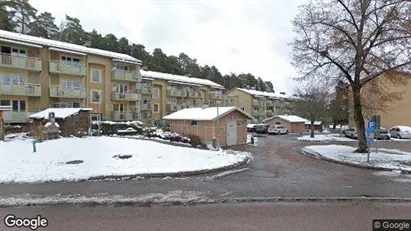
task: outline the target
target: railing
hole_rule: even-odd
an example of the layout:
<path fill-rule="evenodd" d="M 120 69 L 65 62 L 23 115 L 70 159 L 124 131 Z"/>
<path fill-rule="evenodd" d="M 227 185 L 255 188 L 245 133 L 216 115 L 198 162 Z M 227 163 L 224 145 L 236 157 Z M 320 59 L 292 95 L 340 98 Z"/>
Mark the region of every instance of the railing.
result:
<path fill-rule="evenodd" d="M 87 71 L 86 72 L 86 68 L 84 65 L 75 63 L 68 63 L 56 61 L 51 61 L 49 62 L 50 68 L 50 72 L 54 73 L 63 74 L 76 75 L 85 76 Z"/>
<path fill-rule="evenodd" d="M 166 111 L 171 111 L 169 112 L 181 110 L 182 109 L 182 105 L 167 104 L 166 107 Z"/>
<path fill-rule="evenodd" d="M 141 94 L 152 94 L 152 87 L 144 86 L 142 86 L 141 90 Z"/>
<path fill-rule="evenodd" d="M 50 86 L 50 97 L 67 98 L 74 98 L 85 99 L 86 97 L 86 92 L 85 88 L 63 88 L 62 86 L 56 85 L 52 86 Z"/>
<path fill-rule="evenodd" d="M 167 96 L 176 97 L 187 97 L 187 91 L 184 89 L 171 88 L 167 88 Z"/>
<path fill-rule="evenodd" d="M 135 112 L 120 112 L 116 111 L 118 112 L 112 112 L 112 117 L 114 121 L 130 121 L 139 120 L 140 116 L 139 117 L 139 113 Z"/>
<path fill-rule="evenodd" d="M 4 122 L 7 123 L 23 123 L 27 121 L 28 116 L 32 115 L 33 114 L 37 112 L 21 112 L 7 111 L 5 112 L 4 113 Z"/>
<path fill-rule="evenodd" d="M 187 93 L 188 97 L 193 98 L 200 98 L 201 97 L 200 93 L 192 91 L 187 91 Z"/>
<path fill-rule="evenodd" d="M 17 56 L 12 55 L 8 54 L 0 54 L 0 67 L 11 67 L 23 69 L 38 71 L 42 71 L 42 61 L 38 58 L 33 57 Z"/>
<path fill-rule="evenodd" d="M 252 103 L 253 106 L 259 106 L 259 101 L 257 100 L 253 100 Z"/>
<path fill-rule="evenodd" d="M 128 93 L 112 92 L 112 100 L 116 100 L 133 101 L 141 101 L 141 95 L 136 93 Z"/>
<path fill-rule="evenodd" d="M 141 75 L 136 71 L 131 71 L 117 70 L 113 70 L 112 73 L 112 80 L 128 81 L 137 82 L 141 82 Z"/>
<path fill-rule="evenodd" d="M 140 110 L 143 110 L 141 111 L 146 110 L 151 110 L 152 108 L 152 104 L 150 103 L 146 103 L 148 104 L 141 104 L 141 106 Z"/>
<path fill-rule="evenodd" d="M 38 84 L 32 84 L 28 83 L 30 84 L 20 85 L 12 85 L 0 84 L 0 95 L 12 95 L 29 96 L 33 96 L 40 97 L 41 95 L 41 86 Z"/>
<path fill-rule="evenodd" d="M 266 106 L 273 106 L 273 102 L 271 101 L 267 101 L 266 104 Z"/>

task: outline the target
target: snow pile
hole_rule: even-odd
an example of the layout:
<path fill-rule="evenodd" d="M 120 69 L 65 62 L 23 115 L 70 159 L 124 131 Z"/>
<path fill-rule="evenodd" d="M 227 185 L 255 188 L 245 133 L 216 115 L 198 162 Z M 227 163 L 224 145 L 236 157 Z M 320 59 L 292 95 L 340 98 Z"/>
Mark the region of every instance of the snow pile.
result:
<path fill-rule="evenodd" d="M 311 138 L 310 135 L 305 135 L 301 137 L 296 138 L 297 140 L 301 141 L 305 141 L 322 142 L 339 141 L 343 142 L 348 141 L 355 141 L 355 140 L 340 136 L 339 134 L 335 134 L 319 135 L 318 134 L 313 137 L 315 138 Z"/>
<path fill-rule="evenodd" d="M 98 124 L 116 125 L 131 125 L 140 126 L 144 124 L 143 122 L 139 121 L 128 121 L 124 122 L 108 121 L 93 121 L 93 124 L 99 125 Z"/>
<path fill-rule="evenodd" d="M 353 164 L 361 166 L 376 167 L 388 169 L 393 170 L 400 170 L 411 171 L 411 153 L 397 150 L 393 149 L 378 149 L 377 153 L 375 149 L 371 149 L 370 158 L 370 162 L 367 162 L 367 153 L 354 153 L 355 148 L 353 147 L 342 145 L 315 145 L 313 146 L 307 146 L 301 150 L 305 152 L 317 157 L 322 158 L 328 159 L 340 162 L 345 163 Z"/>
<path fill-rule="evenodd" d="M 24 140 L 31 139 L 28 134 L 29 133 L 23 132 L 21 133 L 14 133 L 8 134 L 4 136 L 4 141 L 6 142 L 18 140 Z M 1 158 L 1 154 L 0 156 Z"/>
<path fill-rule="evenodd" d="M 89 108 L 49 108 L 47 109 L 42 111 L 31 115 L 27 118 L 32 119 L 48 119 L 49 115 L 49 113 L 54 113 L 56 119 L 64 119 L 68 117 L 76 114 L 80 112 L 81 111 L 90 111 L 93 109 Z"/>
<path fill-rule="evenodd" d="M 13 182 L 27 182 L 60 181 L 64 180 L 73 181 L 103 176 L 119 176 L 141 174 L 188 172 L 202 170 L 209 170 L 233 165 L 248 159 L 250 154 L 236 151 L 226 150 L 214 151 L 172 146 L 143 140 L 128 139 L 102 136 L 104 137 L 70 138 L 64 138 L 37 143 L 37 153 L 32 153 L 32 143 L 28 140 L 18 140 L 11 142 L 0 142 L 1 151 L 0 156 L 0 183 Z M 118 155 L 132 155 L 127 159 L 117 159 L 112 157 Z M 78 164 L 65 164 L 74 160 L 85 161 Z"/>
<path fill-rule="evenodd" d="M 188 108 L 180 110 L 164 117 L 163 118 L 163 119 L 170 120 L 203 120 L 207 121 L 216 120 L 218 114 L 218 118 L 232 111 L 237 110 L 243 113 L 243 111 L 242 111 L 237 108 L 233 106 L 229 106 L 231 107 L 221 107 L 193 108 Z"/>

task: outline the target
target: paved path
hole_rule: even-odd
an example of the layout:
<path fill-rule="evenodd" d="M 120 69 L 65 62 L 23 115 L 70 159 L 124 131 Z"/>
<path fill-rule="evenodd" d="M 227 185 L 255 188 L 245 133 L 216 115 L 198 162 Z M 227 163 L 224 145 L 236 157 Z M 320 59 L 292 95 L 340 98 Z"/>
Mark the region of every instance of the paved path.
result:
<path fill-rule="evenodd" d="M 254 153 L 255 160 L 241 168 L 247 167 L 249 170 L 219 178 L 211 179 L 206 176 L 197 176 L 186 178 L 176 178 L 109 181 L 92 181 L 65 183 L 65 182 L 33 184 L 0 184 L 0 198 L 28 193 L 43 196 L 59 194 L 63 196 L 77 194 L 86 196 L 98 194 L 133 196 L 155 193 L 167 193 L 171 191 L 190 191 L 205 192 L 210 198 L 233 197 L 354 197 L 362 196 L 385 197 L 411 197 L 411 175 L 394 176 L 390 173 L 382 175 L 371 170 L 361 169 L 309 158 L 298 153 L 299 148 L 311 143 L 298 142 L 287 136 L 271 136 L 259 139 L 258 147 L 247 146 L 238 148 Z"/>
<path fill-rule="evenodd" d="M 39 215 L 48 219 L 49 226 L 45 228 L 39 228 L 38 231 L 47 230 L 69 231 L 73 230 L 82 231 L 110 231 L 119 230 L 126 231 L 147 230 L 151 231 L 160 230 L 205 230 L 246 231 L 261 230 L 274 231 L 278 230 L 285 231 L 313 230 L 320 231 L 326 230 L 339 231 L 359 231 L 372 230 L 372 219 L 391 218 L 401 219 L 410 218 L 411 210 L 411 204 L 403 204 L 371 203 L 367 202 L 359 203 L 349 202 L 351 203 L 292 203 L 216 204 L 210 205 L 162 207 L 157 206 L 151 207 L 114 207 L 110 206 L 102 207 L 35 207 L 0 209 L 1 221 L 8 214 L 12 213 L 19 217 L 32 217 Z M 1 223 L 0 230 L 30 230 L 28 229 L 8 229 Z"/>

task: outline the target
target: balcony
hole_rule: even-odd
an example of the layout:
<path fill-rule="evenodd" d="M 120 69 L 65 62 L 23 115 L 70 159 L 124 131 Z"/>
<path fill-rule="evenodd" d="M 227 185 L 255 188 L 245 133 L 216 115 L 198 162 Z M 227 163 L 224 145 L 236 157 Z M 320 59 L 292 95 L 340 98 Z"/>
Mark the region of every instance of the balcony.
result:
<path fill-rule="evenodd" d="M 211 91 L 209 95 L 210 99 L 214 100 L 216 99 L 220 99 L 222 96 L 223 95 L 221 91 Z"/>
<path fill-rule="evenodd" d="M 150 103 L 146 103 L 148 104 L 141 104 L 140 110 L 142 111 L 151 110 L 152 110 L 152 104 Z"/>
<path fill-rule="evenodd" d="M 142 86 L 141 90 L 141 94 L 151 95 L 152 93 L 152 87 L 144 86 Z"/>
<path fill-rule="evenodd" d="M 8 111 L 4 112 L 4 123 L 23 123 L 27 122 L 27 118 L 32 114 L 37 113 L 35 112 L 21 112 Z"/>
<path fill-rule="evenodd" d="M 86 72 L 86 68 L 84 65 L 80 64 L 67 63 L 55 61 L 51 61 L 49 62 L 50 68 L 50 72 L 53 73 L 60 74 L 75 75 L 82 76 L 86 76 L 87 70 Z"/>
<path fill-rule="evenodd" d="M 251 113 L 253 116 L 258 116 L 259 115 L 259 111 L 257 110 L 252 110 Z"/>
<path fill-rule="evenodd" d="M 141 95 L 136 93 L 128 93 L 130 92 L 124 93 L 116 92 L 112 92 L 112 100 L 121 101 L 141 101 Z"/>
<path fill-rule="evenodd" d="M 55 86 L 50 86 L 50 97 L 65 98 L 85 99 L 86 97 L 86 92 L 85 88 L 62 88 L 64 87 L 57 85 L 53 85 Z"/>
<path fill-rule="evenodd" d="M 274 115 L 272 110 L 266 110 L 266 115 L 270 117 Z"/>
<path fill-rule="evenodd" d="M 273 106 L 273 102 L 271 101 L 267 101 L 266 104 L 266 106 Z"/>
<path fill-rule="evenodd" d="M 40 72 L 42 69 L 42 62 L 39 58 L 31 57 L 19 56 L 15 56 L 8 54 L 0 54 L 0 67 L 5 67 L 23 69 L 32 71 L 36 71 Z"/>
<path fill-rule="evenodd" d="M 168 104 L 166 106 L 166 111 L 171 112 L 177 111 L 182 109 L 183 108 L 182 105 L 178 105 Z"/>
<path fill-rule="evenodd" d="M 172 97 L 187 97 L 187 91 L 184 89 L 171 88 L 167 88 L 167 96 Z"/>
<path fill-rule="evenodd" d="M 141 75 L 136 71 L 131 71 L 117 70 L 113 70 L 112 73 L 112 80 L 123 81 L 140 82 L 141 82 Z"/>
<path fill-rule="evenodd" d="M 261 111 L 260 110 L 258 114 L 261 116 L 265 116 L 266 115 L 266 111 L 264 110 Z"/>
<path fill-rule="evenodd" d="M 115 111 L 117 112 L 112 112 L 112 119 L 115 121 L 132 121 L 139 120 L 139 113 L 135 112 L 121 112 Z"/>
<path fill-rule="evenodd" d="M 27 96 L 40 97 L 41 95 L 41 86 L 37 84 L 32 84 L 28 83 L 30 84 L 20 85 L 12 85 L 0 84 L 0 95 L 8 95 L 23 96 Z"/>
<path fill-rule="evenodd" d="M 259 101 L 257 100 L 253 100 L 252 102 L 252 106 L 259 106 Z"/>
<path fill-rule="evenodd" d="M 201 98 L 201 96 L 199 92 L 191 91 L 187 91 L 187 96 L 190 98 Z"/>

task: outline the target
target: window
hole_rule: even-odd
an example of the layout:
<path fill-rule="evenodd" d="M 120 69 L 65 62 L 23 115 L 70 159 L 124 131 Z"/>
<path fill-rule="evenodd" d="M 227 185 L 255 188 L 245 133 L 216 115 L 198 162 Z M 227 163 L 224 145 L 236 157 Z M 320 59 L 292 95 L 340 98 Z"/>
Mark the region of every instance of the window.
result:
<path fill-rule="evenodd" d="M 278 122 L 274 123 L 277 124 L 278 124 L 278 125 L 282 123 Z"/>
<path fill-rule="evenodd" d="M 17 112 L 25 112 L 26 110 L 26 104 L 25 100 L 0 100 L 0 106 L 12 106 L 12 111 Z"/>
<path fill-rule="evenodd" d="M 157 88 L 153 88 L 152 90 L 153 94 L 152 92 L 152 98 L 159 98 L 159 89 Z"/>
<path fill-rule="evenodd" d="M 71 65 L 80 65 L 80 60 L 81 59 L 72 57 L 66 56 L 61 56 L 62 63 L 63 63 Z"/>
<path fill-rule="evenodd" d="M 100 120 L 101 116 L 100 114 L 92 114 L 91 116 L 91 120 L 94 121 L 100 121 L 101 119 Z"/>
<path fill-rule="evenodd" d="M 10 106 L 10 100 L 0 100 L 0 106 Z"/>
<path fill-rule="evenodd" d="M 157 104 L 153 104 L 153 112 L 158 113 L 159 111 L 159 105 Z"/>
<path fill-rule="evenodd" d="M 234 103 L 234 99 L 232 98 L 230 98 L 230 103 Z"/>
<path fill-rule="evenodd" d="M 113 111 L 118 112 L 124 112 L 125 110 L 125 105 L 123 104 L 113 104 Z"/>
<path fill-rule="evenodd" d="M 91 102 L 94 103 L 101 103 L 101 94 L 102 92 L 98 90 L 91 90 Z"/>
<path fill-rule="evenodd" d="M 24 100 L 21 100 L 19 101 L 20 105 L 19 103 L 20 109 L 20 111 L 26 111 L 26 104 Z"/>
<path fill-rule="evenodd" d="M 92 70 L 92 82 L 101 82 L 101 70 Z"/>
<path fill-rule="evenodd" d="M 27 56 L 26 54 L 26 52 L 27 54 L 26 49 L 19 48 L 15 47 L 5 46 L 1 46 L 0 52 L 4 54 L 11 54 L 13 56 L 25 56 L 23 57 Z"/>
<path fill-rule="evenodd" d="M 190 120 L 190 125 L 197 125 L 197 121 L 193 120 L 191 122 Z"/>
<path fill-rule="evenodd" d="M 128 86 L 123 84 L 114 84 L 113 87 L 114 88 L 116 92 L 123 93 L 129 92 L 128 91 Z"/>
<path fill-rule="evenodd" d="M 174 106 L 177 102 L 178 101 L 174 98 L 170 98 L 167 100 L 168 104 L 174 104 Z"/>
<path fill-rule="evenodd" d="M 240 103 L 244 104 L 245 103 L 245 99 L 244 96 L 240 96 L 240 97 L 239 99 Z"/>
<path fill-rule="evenodd" d="M 116 65 L 115 63 L 115 69 L 117 70 L 124 71 L 128 71 L 129 67 L 123 64 L 121 64 L 117 63 Z"/>
<path fill-rule="evenodd" d="M 81 88 L 81 84 L 80 80 L 63 80 L 62 83 L 62 87 L 64 88 L 73 89 L 77 89 Z"/>
<path fill-rule="evenodd" d="M 25 76 L 21 75 L 11 74 L 0 74 L 0 84 L 7 85 L 25 85 Z"/>

